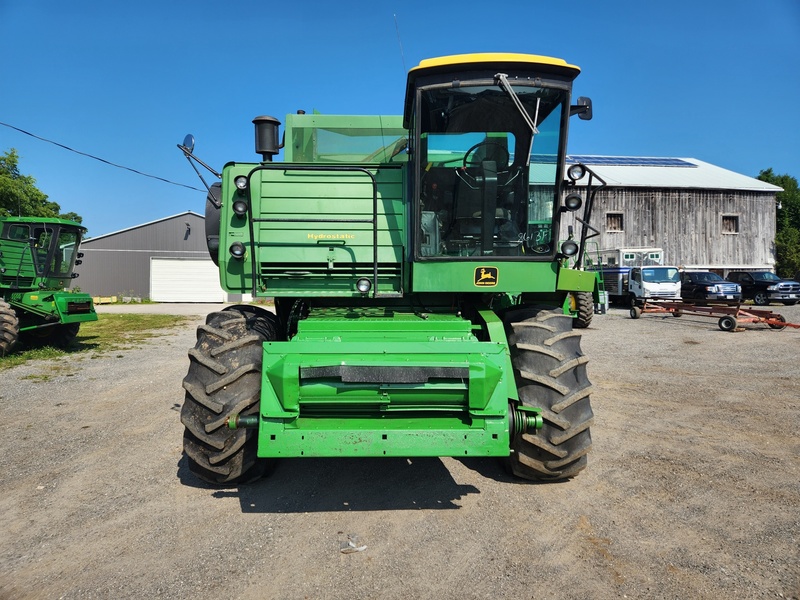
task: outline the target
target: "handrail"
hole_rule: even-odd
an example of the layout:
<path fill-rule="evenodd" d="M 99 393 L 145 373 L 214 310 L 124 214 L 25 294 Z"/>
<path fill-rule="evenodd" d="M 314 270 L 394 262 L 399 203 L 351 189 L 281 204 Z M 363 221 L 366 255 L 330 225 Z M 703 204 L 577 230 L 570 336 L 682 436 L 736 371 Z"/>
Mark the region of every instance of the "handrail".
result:
<path fill-rule="evenodd" d="M 587 201 L 584 208 L 583 219 L 576 216 L 576 220 L 582 224 L 579 246 L 579 251 L 576 258 L 576 264 L 578 268 L 582 268 L 586 243 L 588 239 L 601 235 L 597 229 L 590 225 L 591 217 L 596 193 L 608 185 L 605 181 L 590 169 L 586 168 L 589 174 L 589 178 L 587 184 Z M 594 178 L 601 182 L 593 188 L 592 187 Z M 589 235 L 588 230 L 594 232 Z"/>
<path fill-rule="evenodd" d="M 373 298 L 377 297 L 378 287 L 378 190 L 377 181 L 372 172 L 365 168 L 340 165 L 288 165 L 284 163 L 263 163 L 250 171 L 247 176 L 248 189 L 251 195 L 251 202 L 248 202 L 248 219 L 251 253 L 252 294 L 255 299 L 257 293 L 256 286 L 257 280 L 255 244 L 253 222 L 305 222 L 312 223 L 316 222 L 339 223 L 371 223 L 373 231 Z M 372 219 L 336 219 L 302 218 L 285 219 L 275 218 L 253 218 L 252 210 L 252 191 L 250 183 L 251 178 L 254 173 L 262 170 L 305 171 L 340 172 L 359 172 L 368 175 L 372 182 L 373 200 Z"/>

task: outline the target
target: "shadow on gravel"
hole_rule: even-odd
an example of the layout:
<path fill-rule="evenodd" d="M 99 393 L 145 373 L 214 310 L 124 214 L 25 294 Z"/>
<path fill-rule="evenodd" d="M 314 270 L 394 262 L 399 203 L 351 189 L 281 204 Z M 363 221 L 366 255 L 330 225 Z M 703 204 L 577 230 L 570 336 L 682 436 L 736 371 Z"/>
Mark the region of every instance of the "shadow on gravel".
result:
<path fill-rule="evenodd" d="M 503 459 L 499 458 L 476 458 L 457 458 L 464 466 L 480 474 L 485 478 L 493 481 L 510 485 L 520 485 L 537 486 L 542 485 L 548 487 L 570 483 L 569 479 L 554 481 L 540 481 L 523 479 L 512 474 L 503 463 Z"/>
<path fill-rule="evenodd" d="M 475 486 L 457 484 L 439 458 L 381 458 L 281 459 L 270 476 L 251 484 L 225 489 L 216 488 L 197 479 L 190 473 L 185 455 L 178 464 L 178 477 L 184 485 L 204 489 L 215 489 L 214 498 L 238 497 L 243 513 L 289 513 L 355 511 L 439 509 L 460 509 L 457 501 L 469 494 L 481 493 Z"/>
<path fill-rule="evenodd" d="M 100 347 L 100 342 L 91 340 L 97 340 L 99 336 L 78 336 L 71 346 L 65 351 L 70 352 L 74 351 L 77 352 L 95 350 Z"/>
<path fill-rule="evenodd" d="M 14 350 L 14 355 L 21 355 L 27 352 L 48 349 L 68 355 L 85 352 L 93 351 L 100 347 L 100 343 L 91 341 L 98 338 L 96 336 L 79 336 L 71 341 L 69 345 L 65 347 L 61 347 L 57 345 L 39 342 L 34 338 L 20 341 Z M 40 358 L 37 356 L 33 355 L 29 358 Z"/>

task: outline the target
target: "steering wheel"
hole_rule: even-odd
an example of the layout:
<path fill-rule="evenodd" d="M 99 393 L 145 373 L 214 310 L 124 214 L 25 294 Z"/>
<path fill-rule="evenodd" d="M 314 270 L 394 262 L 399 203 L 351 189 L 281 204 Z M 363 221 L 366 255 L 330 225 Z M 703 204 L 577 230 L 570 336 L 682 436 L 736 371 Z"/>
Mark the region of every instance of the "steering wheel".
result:
<path fill-rule="evenodd" d="M 505 156 L 504 161 L 496 161 L 498 169 L 496 174 L 504 176 L 499 183 L 501 188 L 507 188 L 517 177 L 521 172 L 520 167 L 509 167 L 510 155 L 506 147 L 498 142 L 494 142 L 482 141 L 469 148 L 465 154 L 463 159 L 462 166 L 456 169 L 456 175 L 470 187 L 473 189 L 478 189 L 478 178 L 470 174 L 467 170 L 470 156 L 476 152 L 476 150 L 483 146 L 493 146 L 499 149 L 501 153 L 500 157 Z"/>
<path fill-rule="evenodd" d="M 498 161 L 498 167 L 507 167 L 509 163 L 510 157 L 508 150 L 501 143 L 483 141 L 474 145 L 465 152 L 462 166 L 466 168 L 470 161 L 468 160 L 471 154 L 475 153 L 476 150 L 484 146 L 493 146 L 499 149 L 505 157 L 505 161 Z"/>

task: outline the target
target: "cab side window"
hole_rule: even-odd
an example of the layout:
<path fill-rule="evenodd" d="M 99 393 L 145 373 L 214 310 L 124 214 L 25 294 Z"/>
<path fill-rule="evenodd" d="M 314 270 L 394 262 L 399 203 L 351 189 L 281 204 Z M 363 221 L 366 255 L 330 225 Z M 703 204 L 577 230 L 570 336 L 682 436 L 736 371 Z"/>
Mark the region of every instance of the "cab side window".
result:
<path fill-rule="evenodd" d="M 30 233 L 28 225 L 22 224 L 8 224 L 3 232 L 2 237 L 10 240 L 19 241 L 26 241 L 30 238 Z"/>

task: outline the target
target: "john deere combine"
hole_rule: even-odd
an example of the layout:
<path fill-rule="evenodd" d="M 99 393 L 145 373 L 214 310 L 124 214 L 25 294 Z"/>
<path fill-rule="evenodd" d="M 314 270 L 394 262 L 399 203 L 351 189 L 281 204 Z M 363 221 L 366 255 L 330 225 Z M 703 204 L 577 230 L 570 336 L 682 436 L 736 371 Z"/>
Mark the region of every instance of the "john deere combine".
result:
<path fill-rule="evenodd" d="M 513 473 L 526 479 L 557 480 L 573 477 L 586 466 L 592 417 L 586 363 L 566 305 L 570 293 L 593 292 L 595 276 L 570 267 L 581 254 L 585 235 L 559 241 L 560 215 L 585 208 L 580 222 L 588 222 L 588 205 L 572 186 L 588 172 L 581 164 L 564 169 L 569 116 L 591 117 L 591 102 L 583 97 L 571 103 L 571 88 L 580 69 L 559 59 L 531 55 L 494 53 L 451 56 L 426 60 L 408 73 L 404 116 L 331 116 L 301 113 L 287 116 L 282 145 L 277 118 L 255 118 L 257 163 L 227 163 L 220 175 L 194 156 L 192 135 L 180 147 L 196 170 L 200 164 L 222 179 L 209 187 L 206 210 L 207 242 L 225 290 L 275 298 L 275 314 L 254 306 L 233 306 L 208 316 L 191 351 L 181 418 L 185 427 L 184 448 L 191 470 L 203 480 L 220 484 L 250 481 L 262 475 L 269 459 L 284 457 L 417 457 L 421 456 L 506 457 Z M 272 162 L 282 147 L 285 162 Z"/>
<path fill-rule="evenodd" d="M 80 264 L 79 244 L 85 228 L 75 222 L 61 219 L 29 217 L 0 218 L 0 357 L 20 343 L 27 346 L 50 345 L 65 348 L 76 338 L 81 322 L 97 320 L 91 297 L 86 294 L 65 291 L 77 275 L 73 271 L 75 264 Z"/>

